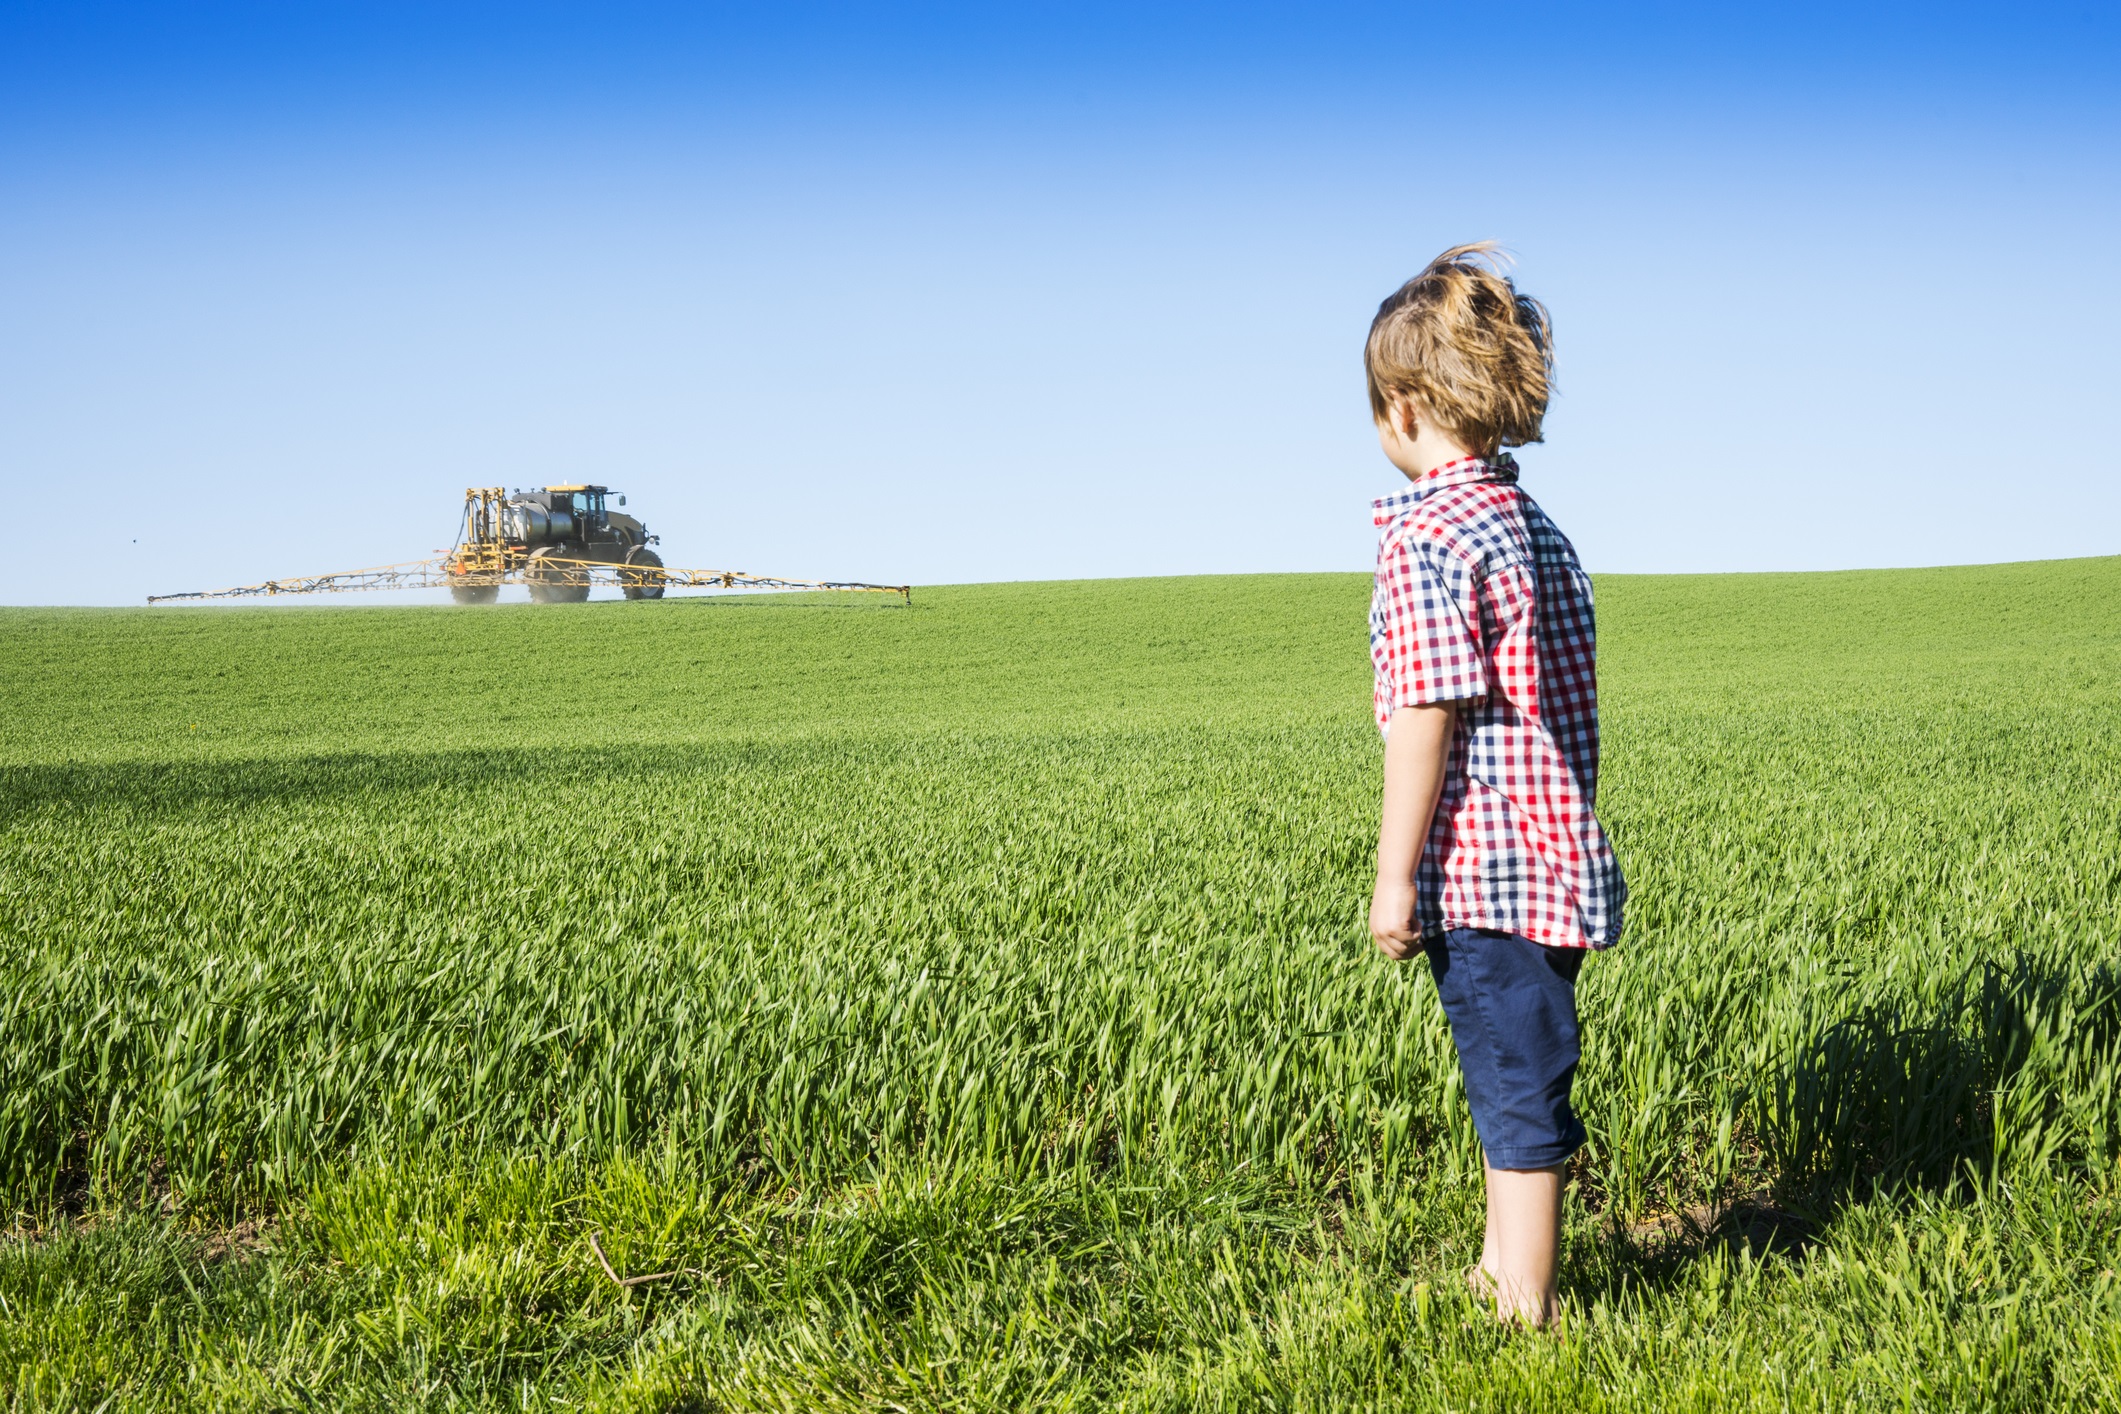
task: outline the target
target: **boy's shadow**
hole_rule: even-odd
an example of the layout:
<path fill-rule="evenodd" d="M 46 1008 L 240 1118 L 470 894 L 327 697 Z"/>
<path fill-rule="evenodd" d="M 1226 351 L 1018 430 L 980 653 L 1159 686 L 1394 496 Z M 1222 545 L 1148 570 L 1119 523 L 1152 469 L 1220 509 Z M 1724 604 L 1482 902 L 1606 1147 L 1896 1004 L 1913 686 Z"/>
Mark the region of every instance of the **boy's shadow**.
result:
<path fill-rule="evenodd" d="M 1986 963 L 1970 968 L 1932 1000 L 1879 1000 L 1854 1007 L 1813 1034 L 1750 1106 L 1773 1180 L 1757 1191 L 1638 1222 L 1604 1224 L 1585 1285 L 1595 1287 L 1674 1284 L 1704 1257 L 1742 1250 L 1755 1259 L 1805 1260 L 1842 1208 L 1882 1197 L 1920 1193 L 1951 1197 L 1993 1171 L 1998 1160 L 1998 1096 L 2012 1094 L 2007 1141 L 2013 1149 L 2054 1154 L 2066 1136 L 2060 1087 L 2013 1086 L 2037 1049 L 2065 1038 L 2069 1049 L 2110 1047 L 2121 1030 L 2121 979 L 2112 965 L 2068 970 L 2021 957 L 2009 965 Z"/>
<path fill-rule="evenodd" d="M 1617 1284 L 1660 1287 L 1674 1283 L 1705 1256 L 1742 1250 L 1757 1262 L 1772 1256 L 1801 1261 L 1814 1248 L 1825 1219 L 1780 1205 L 1770 1190 L 1761 1190 L 1736 1199 L 1704 1204 L 1633 1223 L 1609 1222 L 1599 1229 L 1599 1265 Z"/>

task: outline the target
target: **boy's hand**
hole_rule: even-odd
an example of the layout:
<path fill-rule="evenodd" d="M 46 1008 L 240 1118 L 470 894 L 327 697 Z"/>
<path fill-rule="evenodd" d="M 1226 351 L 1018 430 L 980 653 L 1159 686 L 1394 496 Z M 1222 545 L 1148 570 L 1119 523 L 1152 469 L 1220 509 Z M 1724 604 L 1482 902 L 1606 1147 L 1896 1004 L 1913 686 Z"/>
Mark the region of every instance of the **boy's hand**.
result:
<path fill-rule="evenodd" d="M 1395 961 L 1404 960 L 1422 951 L 1423 943 L 1415 922 L 1416 892 L 1413 882 L 1380 876 L 1374 890 L 1369 919 L 1370 932 L 1383 956 Z"/>

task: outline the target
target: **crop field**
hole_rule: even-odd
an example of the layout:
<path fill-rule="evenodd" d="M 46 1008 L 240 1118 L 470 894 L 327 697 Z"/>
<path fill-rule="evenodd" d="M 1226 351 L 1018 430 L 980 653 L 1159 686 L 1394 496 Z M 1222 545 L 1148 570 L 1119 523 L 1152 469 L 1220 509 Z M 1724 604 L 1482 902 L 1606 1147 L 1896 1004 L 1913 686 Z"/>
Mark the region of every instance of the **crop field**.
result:
<path fill-rule="evenodd" d="M 1586 1149 L 1573 1172 L 1558 1333 L 1498 1331 L 1457 1284 L 1479 1245 L 1478 1155 L 1427 969 L 1382 962 L 1364 935 L 1380 751 L 1368 715 L 1365 575 L 1265 576 L 919 589 L 911 609 L 795 599 L 492 607 L 0 611 L 0 1178 L 13 1218 L 0 1243 L 0 1402 L 25 1409 L 1211 1410 L 2121 1408 L 2121 558 L 1945 570 L 1600 580 L 1607 819 L 1633 889 L 1628 939 L 1584 969 Z"/>

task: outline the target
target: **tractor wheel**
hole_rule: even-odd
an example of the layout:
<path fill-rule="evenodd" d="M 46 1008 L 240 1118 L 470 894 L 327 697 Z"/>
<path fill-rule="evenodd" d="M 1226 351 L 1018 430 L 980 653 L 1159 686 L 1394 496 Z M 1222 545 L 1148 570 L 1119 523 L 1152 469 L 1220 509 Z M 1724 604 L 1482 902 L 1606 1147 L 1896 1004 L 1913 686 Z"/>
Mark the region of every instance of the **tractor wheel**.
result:
<path fill-rule="evenodd" d="M 587 570 L 577 566 L 565 566 L 539 563 L 550 558 L 573 558 L 568 546 L 558 546 L 533 552 L 526 573 L 530 595 L 535 603 L 561 603 L 582 602 L 589 597 L 589 576 Z"/>
<path fill-rule="evenodd" d="M 459 604 L 492 604 L 498 600 L 500 586 L 496 584 L 470 584 L 468 585 L 452 585 L 450 591 L 453 601 Z"/>
<path fill-rule="evenodd" d="M 665 584 L 660 557 L 652 550 L 645 547 L 638 547 L 627 554 L 624 568 L 619 573 L 625 597 L 630 600 L 659 599 L 665 595 Z"/>

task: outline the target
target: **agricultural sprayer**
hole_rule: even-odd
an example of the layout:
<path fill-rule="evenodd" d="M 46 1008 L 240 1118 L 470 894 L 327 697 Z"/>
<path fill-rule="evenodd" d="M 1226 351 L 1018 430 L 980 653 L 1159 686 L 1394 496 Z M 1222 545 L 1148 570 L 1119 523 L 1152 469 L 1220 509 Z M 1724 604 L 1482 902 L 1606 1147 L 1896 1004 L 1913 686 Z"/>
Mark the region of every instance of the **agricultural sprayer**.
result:
<path fill-rule="evenodd" d="M 670 589 L 834 590 L 896 594 L 910 604 L 910 586 L 793 579 L 731 570 L 700 570 L 664 566 L 645 523 L 621 510 L 627 499 L 602 485 L 568 484 L 508 492 L 500 488 L 467 488 L 456 545 L 442 557 L 307 577 L 280 579 L 228 589 L 149 596 L 149 602 L 302 594 L 341 591 L 447 587 L 458 604 L 493 603 L 504 585 L 523 584 L 534 602 L 582 602 L 596 582 L 614 583 L 628 599 L 659 599 Z"/>

